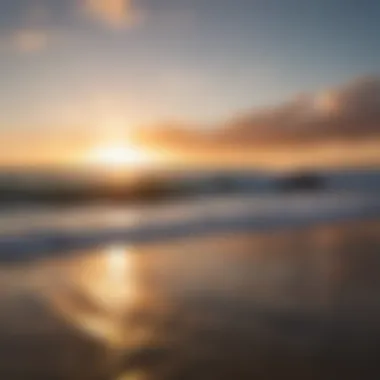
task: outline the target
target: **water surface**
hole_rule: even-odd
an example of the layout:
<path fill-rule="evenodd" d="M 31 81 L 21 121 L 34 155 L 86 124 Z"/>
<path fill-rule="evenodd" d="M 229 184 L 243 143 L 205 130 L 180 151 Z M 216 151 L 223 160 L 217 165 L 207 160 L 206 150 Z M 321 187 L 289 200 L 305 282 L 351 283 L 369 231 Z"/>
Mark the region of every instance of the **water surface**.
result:
<path fill-rule="evenodd" d="M 111 379 L 282 379 L 286 377 L 298 379 L 357 378 L 379 372 L 377 347 L 380 342 L 380 255 L 380 225 L 378 221 L 364 222 L 347 222 L 295 228 L 284 228 L 260 232 L 211 234 L 203 237 L 189 236 L 166 242 L 143 244 L 112 244 L 61 256 L 2 266 L 0 274 L 1 287 L 0 334 L 0 377 L 6 379 Z"/>

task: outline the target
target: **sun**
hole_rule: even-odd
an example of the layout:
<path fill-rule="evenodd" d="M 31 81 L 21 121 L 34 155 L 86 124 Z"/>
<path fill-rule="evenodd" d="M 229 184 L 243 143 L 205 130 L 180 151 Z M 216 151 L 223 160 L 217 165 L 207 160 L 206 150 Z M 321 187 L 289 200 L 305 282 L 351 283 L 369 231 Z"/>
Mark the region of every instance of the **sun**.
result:
<path fill-rule="evenodd" d="M 152 158 L 150 154 L 145 150 L 137 146 L 122 144 L 111 144 L 109 145 L 96 147 L 89 152 L 87 156 L 87 160 L 90 164 L 112 168 L 135 167 L 139 167 L 148 164 Z"/>

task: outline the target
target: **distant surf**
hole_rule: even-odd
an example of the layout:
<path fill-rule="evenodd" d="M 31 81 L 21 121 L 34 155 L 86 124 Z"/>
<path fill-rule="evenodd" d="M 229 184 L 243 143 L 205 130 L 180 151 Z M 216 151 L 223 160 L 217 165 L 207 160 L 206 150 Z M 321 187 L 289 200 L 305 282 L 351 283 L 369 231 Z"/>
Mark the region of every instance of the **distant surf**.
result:
<path fill-rule="evenodd" d="M 351 220 L 367 220 L 380 218 L 380 198 L 374 194 L 341 192 L 341 193 L 318 192 L 311 194 L 293 194 L 250 196 L 210 197 L 145 207 L 141 206 L 85 206 L 59 210 L 55 208 L 31 209 L 16 213 L 6 213 L 0 217 L 1 230 L 0 241 L 0 262 L 31 260 L 52 255 L 67 254 L 74 250 L 91 248 L 112 243 L 140 243 L 161 241 L 190 236 L 199 236 L 208 234 L 240 231 L 244 232 L 286 228 L 295 228 Z"/>

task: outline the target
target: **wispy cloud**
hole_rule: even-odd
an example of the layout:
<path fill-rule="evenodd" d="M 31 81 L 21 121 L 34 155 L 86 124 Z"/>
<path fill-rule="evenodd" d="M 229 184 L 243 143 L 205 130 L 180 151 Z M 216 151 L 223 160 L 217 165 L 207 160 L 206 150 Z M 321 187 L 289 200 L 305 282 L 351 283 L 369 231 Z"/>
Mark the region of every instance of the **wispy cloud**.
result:
<path fill-rule="evenodd" d="M 31 53 L 40 51 L 44 49 L 48 44 L 49 40 L 49 36 L 47 32 L 42 30 L 25 29 L 21 29 L 15 31 L 10 37 L 10 47 L 14 50 L 18 52 L 25 53 Z"/>
<path fill-rule="evenodd" d="M 53 26 L 49 24 L 50 14 L 48 3 L 34 2 L 23 2 L 19 0 L 15 0 L 6 15 L 6 22 L 1 23 L 0 36 L 0 51 L 8 53 L 33 53 L 41 51 L 46 48 L 51 41 L 51 33 Z"/>
<path fill-rule="evenodd" d="M 87 15 L 109 27 L 118 28 L 123 28 L 134 24 L 140 19 L 140 13 L 136 8 L 132 0 L 84 0 L 84 10 Z"/>
<path fill-rule="evenodd" d="M 50 32 L 46 30 L 40 29 L 27 29 L 21 28 L 19 29 L 15 29 L 5 34 L 0 37 L 0 53 L 4 53 L 9 54 L 9 53 L 24 54 L 34 54 L 43 51 L 51 43 L 51 39 Z"/>
<path fill-rule="evenodd" d="M 107 28 L 120 29 L 132 26 L 141 20 L 142 13 L 136 6 L 134 0 L 47 0 L 38 1 L 12 0 L 12 5 L 7 15 L 6 22 L 0 25 L 0 53 L 19 53 L 28 54 L 42 51 L 47 47 L 55 44 L 59 41 L 65 40 L 67 36 L 82 30 L 82 23 L 87 19 Z"/>

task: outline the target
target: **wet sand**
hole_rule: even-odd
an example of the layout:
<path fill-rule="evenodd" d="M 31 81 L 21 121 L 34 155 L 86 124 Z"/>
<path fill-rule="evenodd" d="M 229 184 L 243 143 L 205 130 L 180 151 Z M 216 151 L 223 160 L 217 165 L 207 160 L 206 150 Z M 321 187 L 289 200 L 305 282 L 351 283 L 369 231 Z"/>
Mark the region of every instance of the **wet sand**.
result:
<path fill-rule="evenodd" d="M 324 226 L 208 237 L 179 239 L 166 244 L 103 247 L 90 252 L 76 252 L 64 259 L 54 259 L 25 264 L 1 266 L 0 275 L 0 379 L 76 380 L 161 379 L 356 379 L 379 378 L 380 309 L 380 222 L 356 222 Z"/>

